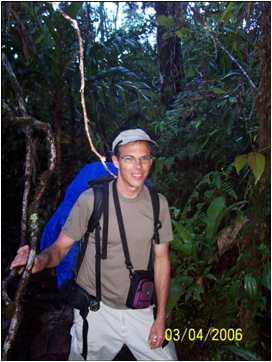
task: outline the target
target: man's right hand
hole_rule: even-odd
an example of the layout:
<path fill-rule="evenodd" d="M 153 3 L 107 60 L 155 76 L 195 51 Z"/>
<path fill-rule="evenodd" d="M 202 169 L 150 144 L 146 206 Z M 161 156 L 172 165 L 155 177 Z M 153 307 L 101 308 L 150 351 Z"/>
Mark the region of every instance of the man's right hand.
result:
<path fill-rule="evenodd" d="M 36 273 L 41 271 L 47 268 L 51 268 L 57 266 L 70 249 L 72 245 L 76 242 L 70 237 L 61 232 L 57 240 L 51 245 L 46 249 L 45 249 L 38 255 L 35 258 L 32 269 L 32 273 Z M 16 256 L 12 262 L 10 268 L 18 268 L 18 272 L 21 273 L 24 269 L 24 268 L 27 263 L 28 257 L 30 250 L 29 245 L 24 246 L 19 248 Z"/>
<path fill-rule="evenodd" d="M 15 257 L 10 266 L 11 269 L 16 268 L 18 268 L 18 273 L 20 274 L 22 273 L 27 262 L 30 249 L 28 245 L 24 245 L 26 246 L 23 246 L 18 249 L 16 257 Z M 37 256 L 36 255 L 32 269 L 32 273 L 36 273 L 44 269 L 45 267 L 45 261 L 43 257 Z"/>

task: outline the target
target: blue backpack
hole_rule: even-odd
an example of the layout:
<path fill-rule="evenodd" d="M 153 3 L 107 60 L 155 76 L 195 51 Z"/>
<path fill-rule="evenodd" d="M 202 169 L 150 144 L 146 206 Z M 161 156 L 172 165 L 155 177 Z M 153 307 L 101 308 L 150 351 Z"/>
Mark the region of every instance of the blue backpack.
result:
<path fill-rule="evenodd" d="M 105 177 L 109 175 L 103 166 L 101 162 L 95 162 L 88 164 L 81 169 L 79 173 L 70 184 L 67 188 L 64 199 L 61 203 L 44 228 L 40 241 L 40 251 L 41 251 L 48 247 L 57 239 L 60 232 L 65 223 L 74 204 L 82 192 L 88 189 L 90 182 L 95 180 L 101 177 Z M 60 264 L 56 267 L 57 281 L 58 288 L 62 286 L 66 280 L 71 280 L 74 276 L 73 271 L 75 266 L 75 262 L 79 249 L 79 242 L 77 242 L 69 251 Z M 111 162 L 107 162 L 107 165 L 111 172 L 117 175 L 117 169 Z"/>

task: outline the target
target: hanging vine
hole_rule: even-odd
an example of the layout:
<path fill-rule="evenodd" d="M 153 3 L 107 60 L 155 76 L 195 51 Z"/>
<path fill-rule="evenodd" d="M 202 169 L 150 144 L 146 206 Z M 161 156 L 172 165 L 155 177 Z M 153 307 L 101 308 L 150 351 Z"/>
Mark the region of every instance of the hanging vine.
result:
<path fill-rule="evenodd" d="M 77 21 L 73 19 L 62 10 L 57 4 L 53 2 L 52 4 L 55 9 L 60 12 L 63 17 L 70 22 L 72 26 L 76 31 L 78 39 L 79 47 L 79 55 L 80 59 L 79 66 L 81 82 L 80 92 L 81 98 L 81 102 L 83 113 L 84 125 L 86 134 L 92 151 L 100 160 L 106 170 L 114 177 L 116 177 L 109 169 L 106 164 L 106 158 L 99 153 L 96 148 L 92 140 L 89 124 L 90 122 L 88 117 L 87 112 L 85 97 L 85 87 L 84 64 L 84 51 L 82 38 L 80 30 Z"/>

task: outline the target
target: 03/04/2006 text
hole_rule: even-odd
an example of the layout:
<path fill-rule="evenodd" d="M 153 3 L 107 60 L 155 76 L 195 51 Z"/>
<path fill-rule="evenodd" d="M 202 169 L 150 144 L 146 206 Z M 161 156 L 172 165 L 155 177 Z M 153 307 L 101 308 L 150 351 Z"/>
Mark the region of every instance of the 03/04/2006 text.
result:
<path fill-rule="evenodd" d="M 219 328 L 211 327 L 206 331 L 202 328 L 194 329 L 196 328 L 187 328 L 187 327 L 183 330 L 176 328 L 173 329 L 168 327 L 165 331 L 165 339 L 168 341 L 183 342 L 185 338 L 192 342 L 199 341 L 203 341 L 205 342 L 209 340 L 213 342 L 225 342 L 242 341 L 243 337 L 242 329 L 240 328 L 232 329 L 234 328 Z"/>

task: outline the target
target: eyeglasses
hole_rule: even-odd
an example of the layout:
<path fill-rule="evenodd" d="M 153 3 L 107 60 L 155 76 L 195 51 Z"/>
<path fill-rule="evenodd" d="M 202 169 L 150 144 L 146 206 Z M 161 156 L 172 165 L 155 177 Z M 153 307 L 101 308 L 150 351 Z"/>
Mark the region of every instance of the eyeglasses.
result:
<path fill-rule="evenodd" d="M 123 156 L 120 156 L 118 157 L 124 161 L 124 163 L 131 165 L 131 164 L 135 165 L 137 161 L 138 160 L 141 164 L 145 165 L 150 164 L 153 158 L 151 155 L 142 156 L 138 158 L 135 157 L 131 155 L 127 155 Z"/>

